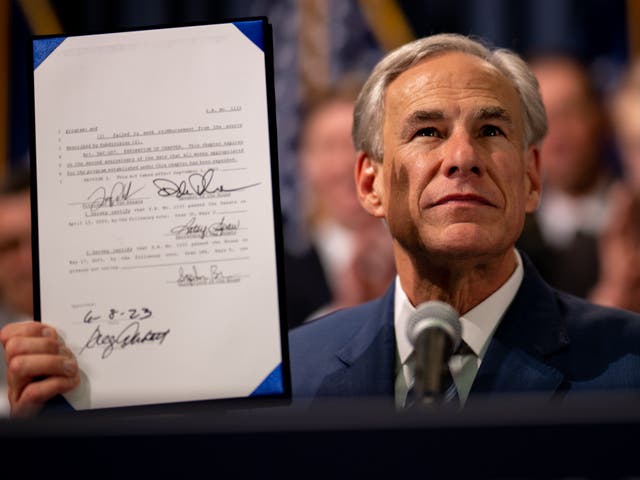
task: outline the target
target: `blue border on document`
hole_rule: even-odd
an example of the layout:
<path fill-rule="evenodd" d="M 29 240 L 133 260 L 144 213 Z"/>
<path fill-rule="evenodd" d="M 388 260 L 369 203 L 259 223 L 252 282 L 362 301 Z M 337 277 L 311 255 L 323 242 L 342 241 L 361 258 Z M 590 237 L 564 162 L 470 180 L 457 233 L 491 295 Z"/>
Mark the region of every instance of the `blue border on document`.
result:
<path fill-rule="evenodd" d="M 245 21 L 241 22 L 233 22 L 233 25 L 237 28 L 250 40 L 262 51 L 264 52 L 264 39 L 263 22 L 259 21 Z"/>
<path fill-rule="evenodd" d="M 282 364 L 278 364 L 261 383 L 250 395 L 250 397 L 268 395 L 279 394 L 283 393 Z"/>
<path fill-rule="evenodd" d="M 68 37 L 53 37 L 51 38 L 37 39 L 33 40 L 33 69 L 35 70 L 57 47 Z"/>

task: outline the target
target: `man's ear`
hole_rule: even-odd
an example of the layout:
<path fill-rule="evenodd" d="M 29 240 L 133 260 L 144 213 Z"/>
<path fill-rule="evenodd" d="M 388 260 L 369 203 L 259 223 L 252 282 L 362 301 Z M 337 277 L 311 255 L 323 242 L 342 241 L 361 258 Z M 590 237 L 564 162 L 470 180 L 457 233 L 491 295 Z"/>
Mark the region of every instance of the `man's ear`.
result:
<path fill-rule="evenodd" d="M 384 217 L 383 190 L 383 180 L 382 176 L 383 174 L 382 163 L 373 159 L 368 153 L 358 150 L 355 171 L 355 178 L 358 195 L 360 202 L 366 211 L 372 215 L 380 218 Z"/>
<path fill-rule="evenodd" d="M 526 181 L 525 180 L 527 191 L 526 204 L 526 212 L 531 213 L 535 211 L 539 204 L 542 187 L 541 178 L 540 152 L 538 147 L 534 145 L 529 146 L 525 155 Z"/>

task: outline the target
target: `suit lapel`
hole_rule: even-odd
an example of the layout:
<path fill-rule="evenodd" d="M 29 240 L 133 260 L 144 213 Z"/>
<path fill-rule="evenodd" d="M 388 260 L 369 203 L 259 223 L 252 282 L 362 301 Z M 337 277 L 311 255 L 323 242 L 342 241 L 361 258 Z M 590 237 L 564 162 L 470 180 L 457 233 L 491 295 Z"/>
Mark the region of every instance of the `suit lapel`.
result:
<path fill-rule="evenodd" d="M 391 395 L 393 391 L 393 385 L 395 358 L 395 337 L 393 319 L 394 291 L 394 281 L 384 296 L 375 302 L 369 310 L 370 317 L 364 319 L 362 326 L 351 338 L 336 351 L 336 355 L 343 366 L 325 379 L 318 393 L 322 395 L 335 396 L 339 391 L 339 395 L 350 396 Z"/>
<path fill-rule="evenodd" d="M 524 269 L 523 282 L 494 335 L 479 370 L 471 390 L 472 395 L 482 394 L 486 395 L 494 392 L 507 393 L 530 392 L 544 393 L 543 397 L 552 397 L 563 381 L 564 375 L 553 366 L 552 359 L 554 354 L 569 346 L 569 338 L 552 290 L 543 282 L 526 256 L 522 254 Z"/>
<path fill-rule="evenodd" d="M 541 392 L 548 393 L 548 397 L 552 397 L 563 381 L 563 373 L 517 347 L 510 346 L 495 337 L 491 342 L 489 348 L 472 386 L 471 395 L 481 394 L 485 396 L 494 393 L 528 393 Z"/>

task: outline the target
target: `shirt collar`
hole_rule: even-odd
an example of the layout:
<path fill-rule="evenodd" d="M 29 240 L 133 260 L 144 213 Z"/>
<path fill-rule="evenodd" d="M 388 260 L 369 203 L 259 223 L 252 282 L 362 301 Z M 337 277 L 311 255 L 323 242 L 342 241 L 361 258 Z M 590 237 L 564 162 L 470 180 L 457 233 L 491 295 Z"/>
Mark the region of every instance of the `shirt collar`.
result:
<path fill-rule="evenodd" d="M 515 296 L 521 284 L 523 276 L 522 260 L 517 250 L 514 249 L 517 263 L 516 268 L 507 281 L 492 294 L 465 314 L 460 317 L 462 328 L 462 338 L 481 361 L 488 347 L 489 342 L 502 317 Z M 400 283 L 399 279 L 396 275 L 394 306 L 394 323 L 396 338 L 396 344 L 401 363 L 404 364 L 412 352 L 413 348 L 406 336 L 406 325 L 411 314 L 415 309 L 408 299 Z"/>

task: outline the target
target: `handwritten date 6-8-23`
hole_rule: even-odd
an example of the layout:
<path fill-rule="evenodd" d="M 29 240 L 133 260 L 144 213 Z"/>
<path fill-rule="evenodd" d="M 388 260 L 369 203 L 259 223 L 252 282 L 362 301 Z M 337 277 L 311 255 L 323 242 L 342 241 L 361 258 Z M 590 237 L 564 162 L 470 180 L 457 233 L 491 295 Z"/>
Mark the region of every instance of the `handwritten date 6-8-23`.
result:
<path fill-rule="evenodd" d="M 109 308 L 106 314 L 98 314 L 90 310 L 84 315 L 83 323 L 93 323 L 102 320 L 116 321 L 121 320 L 144 320 L 152 317 L 153 313 L 149 308 L 145 307 L 139 308 L 119 309 Z"/>

